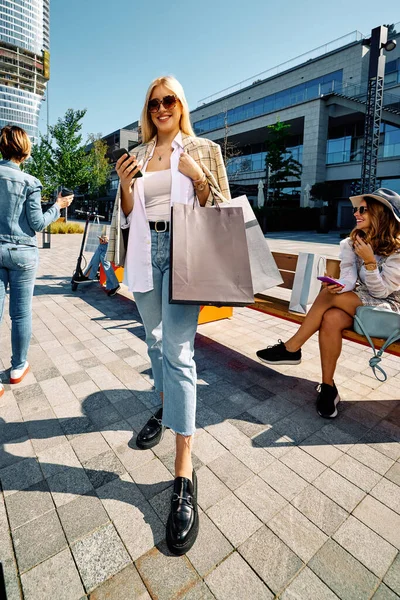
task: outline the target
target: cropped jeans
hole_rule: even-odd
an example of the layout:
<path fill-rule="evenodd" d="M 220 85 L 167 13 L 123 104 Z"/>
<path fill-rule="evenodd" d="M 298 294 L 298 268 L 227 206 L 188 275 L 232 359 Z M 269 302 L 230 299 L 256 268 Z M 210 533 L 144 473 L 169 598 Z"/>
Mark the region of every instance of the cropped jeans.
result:
<path fill-rule="evenodd" d="M 105 259 L 106 255 L 108 244 L 100 244 L 100 242 L 88 265 L 84 273 L 85 276 L 90 270 L 91 272 L 90 278 L 95 279 L 97 273 L 101 262 L 103 266 L 106 277 L 106 289 L 109 290 L 117 288 L 119 285 L 119 283 L 112 266 L 110 262 Z"/>
<path fill-rule="evenodd" d="M 11 336 L 12 352 L 11 365 L 12 369 L 21 369 L 25 365 L 30 344 L 32 329 L 32 299 L 38 262 L 38 251 L 36 247 L 4 242 L 0 242 L 0 323 L 3 319 L 6 291 L 9 286 L 10 292 L 10 302 L 9 309 L 11 320 Z"/>
<path fill-rule="evenodd" d="M 194 343 L 200 306 L 194 305 L 169 304 L 169 270 L 170 238 L 168 232 L 159 233 L 151 230 L 151 248 L 153 281 L 154 289 L 144 293 L 135 292 L 134 297 L 145 328 L 147 345 L 153 373 L 154 383 L 156 390 L 164 393 L 163 410 L 163 425 L 184 436 L 194 435 L 195 429 L 196 395 L 196 368 L 194 360 Z"/>

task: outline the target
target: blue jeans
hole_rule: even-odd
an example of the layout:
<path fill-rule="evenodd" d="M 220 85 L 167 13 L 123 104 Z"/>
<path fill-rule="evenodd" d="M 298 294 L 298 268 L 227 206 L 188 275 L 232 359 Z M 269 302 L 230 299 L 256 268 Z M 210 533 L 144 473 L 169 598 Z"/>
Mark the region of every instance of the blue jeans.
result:
<path fill-rule="evenodd" d="M 106 251 L 107 253 L 108 244 L 99 244 L 89 263 L 89 264 L 84 273 L 86 275 L 90 269 L 91 273 L 91 278 L 95 279 L 97 272 L 99 268 L 100 262 L 103 266 L 106 277 L 106 289 L 113 289 L 119 286 L 119 283 L 112 266 L 110 262 L 105 259 Z"/>
<path fill-rule="evenodd" d="M 169 265 L 170 241 L 168 232 L 162 233 L 151 231 L 151 245 L 153 280 L 154 289 L 144 293 L 135 292 L 134 297 L 144 325 L 149 356 L 151 361 L 155 387 L 160 392 L 164 392 L 163 417 L 163 424 L 179 434 L 187 436 L 193 435 L 195 431 L 196 393 L 196 368 L 194 360 L 194 343 L 200 306 L 169 304 Z"/>
<path fill-rule="evenodd" d="M 26 360 L 30 344 L 32 329 L 32 299 L 38 262 L 38 251 L 36 247 L 20 245 L 9 243 L 0 243 L 0 323 L 3 317 L 6 292 L 9 285 L 10 291 L 10 303 L 9 310 L 12 324 L 11 329 L 12 356 L 11 361 L 12 370 L 23 368 Z"/>

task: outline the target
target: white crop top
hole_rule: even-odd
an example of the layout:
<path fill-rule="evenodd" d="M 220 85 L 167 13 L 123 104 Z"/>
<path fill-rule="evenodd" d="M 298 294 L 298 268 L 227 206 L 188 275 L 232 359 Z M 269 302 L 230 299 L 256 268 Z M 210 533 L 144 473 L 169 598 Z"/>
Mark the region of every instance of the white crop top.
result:
<path fill-rule="evenodd" d="M 171 184 L 172 183 L 171 174 L 171 169 L 161 170 L 162 171 L 148 172 L 144 172 L 144 185 L 145 205 L 146 213 L 148 221 L 160 221 L 158 220 L 170 221 Z"/>

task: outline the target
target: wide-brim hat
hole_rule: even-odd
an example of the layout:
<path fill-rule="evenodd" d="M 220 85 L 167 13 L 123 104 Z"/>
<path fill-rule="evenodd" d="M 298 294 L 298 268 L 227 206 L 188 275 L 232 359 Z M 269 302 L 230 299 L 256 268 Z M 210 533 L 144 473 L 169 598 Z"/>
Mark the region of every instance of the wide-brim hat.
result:
<path fill-rule="evenodd" d="M 354 207 L 359 207 L 362 200 L 368 197 L 372 198 L 380 202 L 389 208 L 392 212 L 396 220 L 400 223 L 400 195 L 393 191 L 389 189 L 385 188 L 380 188 L 375 191 L 371 193 L 362 194 L 362 195 L 350 197 L 350 201 L 351 201 Z"/>

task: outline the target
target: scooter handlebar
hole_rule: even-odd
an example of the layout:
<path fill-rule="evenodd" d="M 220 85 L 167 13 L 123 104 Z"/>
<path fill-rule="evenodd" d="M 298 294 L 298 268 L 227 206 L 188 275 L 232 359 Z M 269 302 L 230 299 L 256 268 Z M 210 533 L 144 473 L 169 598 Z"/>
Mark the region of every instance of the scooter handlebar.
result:
<path fill-rule="evenodd" d="M 100 219 L 105 219 L 105 216 L 102 216 L 96 213 L 97 212 L 86 211 L 78 210 L 78 209 L 74 211 L 74 212 L 87 215 L 89 217 L 95 216 L 96 217 Z"/>

